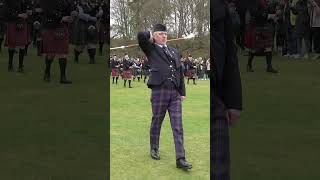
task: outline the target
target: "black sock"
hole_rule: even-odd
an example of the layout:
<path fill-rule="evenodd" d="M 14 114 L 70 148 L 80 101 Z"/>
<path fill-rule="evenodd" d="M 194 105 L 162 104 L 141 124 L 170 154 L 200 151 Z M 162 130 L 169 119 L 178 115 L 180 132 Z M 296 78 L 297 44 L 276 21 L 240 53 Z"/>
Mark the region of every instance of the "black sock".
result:
<path fill-rule="evenodd" d="M 270 69 L 272 68 L 272 52 L 266 52 L 266 58 L 267 68 Z"/>
<path fill-rule="evenodd" d="M 140 82 L 140 77 L 138 77 L 138 82 Z"/>
<path fill-rule="evenodd" d="M 66 70 L 67 62 L 66 58 L 59 58 L 60 73 L 60 76 L 61 80 L 65 80 L 66 78 Z"/>
<path fill-rule="evenodd" d="M 25 50 L 24 49 L 20 49 L 19 52 L 19 69 L 22 69 L 23 67 L 24 58 L 25 54 Z"/>
<path fill-rule="evenodd" d="M 50 76 L 51 65 L 53 61 L 53 58 L 48 58 L 50 57 L 46 56 L 45 61 L 45 75 Z"/>
<path fill-rule="evenodd" d="M 37 40 L 36 42 L 37 50 L 37 55 L 40 56 L 41 56 L 41 41 Z"/>
<path fill-rule="evenodd" d="M 252 68 L 252 61 L 253 63 L 254 54 L 250 52 L 249 53 L 249 54 L 247 66 L 251 68 Z"/>
<path fill-rule="evenodd" d="M 124 86 L 126 86 L 126 84 L 127 80 L 124 80 Z"/>
<path fill-rule="evenodd" d="M 129 80 L 129 87 L 131 87 L 131 80 Z"/>
<path fill-rule="evenodd" d="M 118 81 L 118 77 L 116 77 L 116 85 Z"/>
<path fill-rule="evenodd" d="M 99 45 L 99 50 L 101 56 L 102 54 L 102 52 L 104 43 L 102 42 L 100 42 Z"/>
<path fill-rule="evenodd" d="M 94 64 L 95 62 L 96 49 L 95 48 L 93 49 L 88 49 L 88 53 L 90 58 L 90 64 Z"/>
<path fill-rule="evenodd" d="M 74 50 L 74 61 L 78 63 L 79 61 L 79 56 L 81 53 L 81 52 L 75 49 Z"/>
<path fill-rule="evenodd" d="M 2 45 L 3 39 L 0 39 L 0 51 L 2 51 Z"/>
<path fill-rule="evenodd" d="M 187 80 L 187 84 L 189 84 L 189 77 Z"/>
<path fill-rule="evenodd" d="M 197 84 L 195 82 L 195 77 L 193 80 L 193 84 Z"/>
<path fill-rule="evenodd" d="M 27 55 L 28 51 L 29 44 L 28 43 L 25 47 L 25 55 Z"/>
<path fill-rule="evenodd" d="M 8 63 L 11 68 L 12 66 L 14 53 L 16 51 L 14 49 L 10 49 L 8 50 L 9 56 L 9 63 Z"/>
<path fill-rule="evenodd" d="M 113 77 L 112 84 L 114 84 L 115 77 Z"/>

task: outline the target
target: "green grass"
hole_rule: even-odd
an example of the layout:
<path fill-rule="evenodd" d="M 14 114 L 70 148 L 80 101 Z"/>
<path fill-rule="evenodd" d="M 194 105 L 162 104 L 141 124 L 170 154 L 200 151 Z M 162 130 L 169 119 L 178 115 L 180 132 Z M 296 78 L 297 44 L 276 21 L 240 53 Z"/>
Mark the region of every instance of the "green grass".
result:
<path fill-rule="evenodd" d="M 237 180 L 314 180 L 320 179 L 319 167 L 320 157 L 318 153 L 320 152 L 320 123 L 318 114 L 319 110 L 320 76 L 320 60 L 291 60 L 278 56 L 274 57 L 274 66 L 281 72 L 277 75 L 265 73 L 265 58 L 259 57 L 255 59 L 255 72 L 251 73 L 245 72 L 247 57 L 240 56 L 241 72 L 243 87 L 243 94 L 244 110 L 241 119 L 237 125 L 231 129 L 231 143 L 232 179 Z"/>
<path fill-rule="evenodd" d="M 119 80 L 118 85 L 111 84 L 111 176 L 111 180 L 198 180 L 209 179 L 210 162 L 209 158 L 210 136 L 209 93 L 209 81 L 199 81 L 197 86 L 191 85 L 186 85 L 187 89 L 187 98 L 183 103 L 183 121 L 185 144 L 186 157 L 193 165 L 193 169 L 189 172 L 183 171 L 175 167 L 175 154 L 172 131 L 167 114 L 161 130 L 160 149 L 161 160 L 155 161 L 150 158 L 149 131 L 151 120 L 151 109 L 150 96 L 151 90 L 142 82 L 133 82 L 133 89 L 123 88 L 123 80 Z"/>
<path fill-rule="evenodd" d="M 72 56 L 69 60 L 67 72 L 69 78 L 73 81 L 73 85 L 61 85 L 59 82 L 59 67 L 57 59 L 54 61 L 52 69 L 52 83 L 47 83 L 43 82 L 43 72 L 44 62 L 43 58 L 37 57 L 34 49 L 30 47 L 28 56 L 25 61 L 25 74 L 20 74 L 16 72 L 18 61 L 18 53 L 14 57 L 15 72 L 7 72 L 7 49 L 4 48 L 0 56 L 0 80 L 1 84 L 0 95 L 0 120 L 1 124 L 0 137 L 1 146 L 0 147 L 0 179 L 7 180 L 72 180 L 76 179 L 91 180 L 98 180 L 105 179 L 107 166 L 106 160 L 107 150 L 107 81 L 104 76 L 106 73 L 106 60 L 101 56 L 97 56 L 97 64 L 93 65 L 88 65 L 88 58 L 86 53 L 81 56 L 80 64 L 74 64 Z M 69 52 L 73 52 L 71 47 Z"/>

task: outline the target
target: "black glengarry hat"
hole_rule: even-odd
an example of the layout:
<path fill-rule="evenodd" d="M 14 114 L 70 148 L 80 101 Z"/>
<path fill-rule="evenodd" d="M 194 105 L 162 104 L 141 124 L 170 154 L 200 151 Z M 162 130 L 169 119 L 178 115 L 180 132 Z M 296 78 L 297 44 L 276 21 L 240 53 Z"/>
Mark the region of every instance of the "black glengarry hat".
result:
<path fill-rule="evenodd" d="M 162 31 L 167 31 L 166 26 L 161 24 L 155 24 L 153 27 L 153 32 Z"/>

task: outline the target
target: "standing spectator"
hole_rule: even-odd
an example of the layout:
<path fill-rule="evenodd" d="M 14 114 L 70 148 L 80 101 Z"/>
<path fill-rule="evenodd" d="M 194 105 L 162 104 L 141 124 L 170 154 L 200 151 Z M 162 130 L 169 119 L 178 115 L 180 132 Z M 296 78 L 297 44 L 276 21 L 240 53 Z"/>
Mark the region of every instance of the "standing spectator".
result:
<path fill-rule="evenodd" d="M 309 54 L 311 49 L 310 46 L 310 32 L 311 34 L 310 27 L 310 17 L 308 11 L 307 0 L 298 0 L 298 1 L 293 8 L 293 10 L 297 15 L 296 23 L 296 27 L 297 45 L 297 52 L 299 56 L 297 57 L 301 58 L 303 57 L 305 58 L 309 58 Z M 305 56 L 302 50 L 302 43 L 304 39 L 305 49 Z"/>
<path fill-rule="evenodd" d="M 313 45 L 315 56 L 314 55 L 313 59 L 319 59 L 320 57 L 320 9 L 319 4 L 317 4 L 315 0 L 309 0 L 310 23 L 311 23 L 313 38 Z"/>

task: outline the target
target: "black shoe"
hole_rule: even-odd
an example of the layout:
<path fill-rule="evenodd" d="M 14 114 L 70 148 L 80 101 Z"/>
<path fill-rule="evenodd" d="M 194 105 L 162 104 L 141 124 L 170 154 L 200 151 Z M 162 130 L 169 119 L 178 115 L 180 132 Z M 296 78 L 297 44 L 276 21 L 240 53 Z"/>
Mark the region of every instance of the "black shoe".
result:
<path fill-rule="evenodd" d="M 19 73 L 24 73 L 24 71 L 23 67 L 19 67 L 18 70 Z"/>
<path fill-rule="evenodd" d="M 50 75 L 49 74 L 45 74 L 44 77 L 44 81 L 49 82 L 51 81 Z"/>
<path fill-rule="evenodd" d="M 61 78 L 60 83 L 63 84 L 72 84 L 72 81 L 70 81 L 65 78 Z"/>
<path fill-rule="evenodd" d="M 129 86 L 129 88 L 134 88 L 131 86 Z"/>
<path fill-rule="evenodd" d="M 151 158 L 155 160 L 160 160 L 160 154 L 158 150 L 159 149 L 152 149 L 150 152 Z"/>
<path fill-rule="evenodd" d="M 274 69 L 271 67 L 272 68 L 267 68 L 266 72 L 274 73 L 278 73 L 278 71 Z"/>
<path fill-rule="evenodd" d="M 8 67 L 8 72 L 13 72 L 13 67 L 14 66 L 10 65 Z"/>
<path fill-rule="evenodd" d="M 251 66 L 247 65 L 247 72 L 254 72 L 253 68 Z"/>
<path fill-rule="evenodd" d="M 192 167 L 191 163 L 188 162 L 183 158 L 179 159 L 176 161 L 176 167 L 179 168 L 183 169 L 184 170 L 188 170 L 192 169 Z"/>

